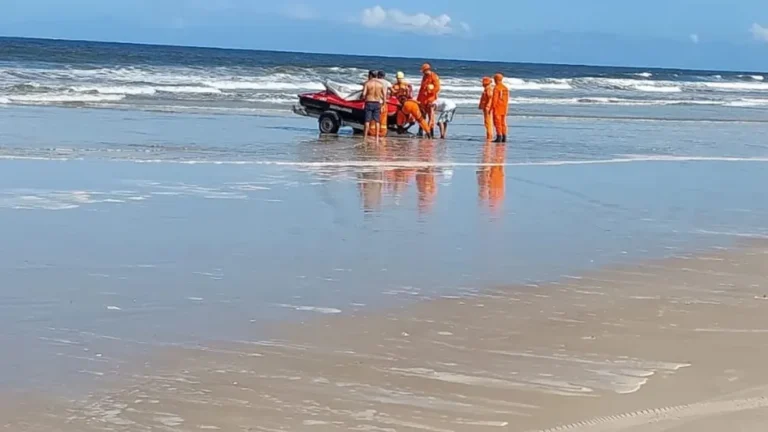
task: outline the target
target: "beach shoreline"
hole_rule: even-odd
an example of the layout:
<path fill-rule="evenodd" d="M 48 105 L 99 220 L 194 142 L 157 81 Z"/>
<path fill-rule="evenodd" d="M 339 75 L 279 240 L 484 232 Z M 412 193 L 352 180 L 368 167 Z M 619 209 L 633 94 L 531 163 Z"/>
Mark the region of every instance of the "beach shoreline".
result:
<path fill-rule="evenodd" d="M 448 296 L 390 310 L 312 318 L 300 323 L 278 325 L 272 337 L 189 348 L 161 348 L 143 368 L 143 372 L 117 381 L 114 390 L 95 392 L 91 397 L 73 404 L 47 405 L 47 417 L 23 416 L 6 426 L 12 430 L 87 431 L 109 426 L 113 430 L 308 430 L 405 430 L 456 431 L 495 430 L 528 431 L 717 431 L 729 421 L 740 425 L 741 430 L 758 431 L 768 406 L 768 378 L 761 361 L 768 353 L 762 342 L 768 332 L 767 301 L 764 282 L 768 276 L 768 243 L 755 239 L 732 249 L 718 248 L 705 252 L 612 267 L 563 278 L 559 282 L 488 290 L 459 297 Z"/>

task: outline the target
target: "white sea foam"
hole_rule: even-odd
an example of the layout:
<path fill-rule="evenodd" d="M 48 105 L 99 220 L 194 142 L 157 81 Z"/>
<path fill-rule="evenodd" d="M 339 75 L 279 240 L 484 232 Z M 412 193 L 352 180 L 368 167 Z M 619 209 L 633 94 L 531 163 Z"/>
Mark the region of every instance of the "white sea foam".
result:
<path fill-rule="evenodd" d="M 436 380 L 456 384 L 471 386 L 505 389 L 517 389 L 529 387 L 536 388 L 545 392 L 566 395 L 580 395 L 592 393 L 594 391 L 588 387 L 577 385 L 564 381 L 537 379 L 530 380 L 506 379 L 477 375 L 440 371 L 424 368 L 390 368 L 390 372 L 406 376 Z"/>
<path fill-rule="evenodd" d="M 684 91 L 681 86 L 685 86 L 687 83 L 668 81 L 660 81 L 619 78 L 597 78 L 587 77 L 585 78 L 577 78 L 572 80 L 573 85 L 577 88 L 588 89 L 598 89 L 628 91 L 663 93 L 678 92 Z"/>
<path fill-rule="evenodd" d="M 126 95 L 101 95 L 79 94 L 28 94 L 30 95 L 8 96 L 5 98 L 12 102 L 23 103 L 38 103 L 42 104 L 51 103 L 87 103 L 110 102 L 116 102 L 124 99 Z"/>
<path fill-rule="evenodd" d="M 287 95 L 283 96 L 271 94 L 258 94 L 251 97 L 244 99 L 247 102 L 266 103 L 271 104 L 282 105 L 295 104 L 298 100 L 295 95 Z"/>
<path fill-rule="evenodd" d="M 698 84 L 695 86 L 702 86 L 710 89 L 732 91 L 768 91 L 768 83 L 760 82 L 751 83 L 749 82 L 711 82 Z"/>
<path fill-rule="evenodd" d="M 768 106 L 768 99 L 755 99 L 748 98 L 744 99 L 741 99 L 733 101 L 726 102 L 725 105 L 735 107 L 749 107 Z"/>
<path fill-rule="evenodd" d="M 322 307 L 308 306 L 299 306 L 287 304 L 281 304 L 277 306 L 284 308 L 293 309 L 297 311 L 310 312 L 314 312 L 322 314 L 339 314 L 343 312 L 339 309 Z"/>
<path fill-rule="evenodd" d="M 517 78 L 505 78 L 504 83 L 512 90 L 570 90 L 572 87 L 568 80 L 549 79 L 528 81 Z M 478 94 L 482 93 L 483 89 L 479 80 L 455 79 L 447 79 L 442 82 L 441 90 L 448 93 L 469 93 Z M 418 91 L 418 85 L 414 88 Z"/>
<path fill-rule="evenodd" d="M 542 82 L 540 81 L 531 82 L 516 78 L 505 78 L 505 84 L 507 84 L 510 89 L 517 90 L 568 90 L 572 88 L 571 84 L 566 80 L 550 80 Z"/>
<path fill-rule="evenodd" d="M 203 94 L 218 94 L 222 91 L 216 88 L 199 86 L 160 86 L 155 89 L 159 92 L 178 93 Z"/>
<path fill-rule="evenodd" d="M 768 239 L 768 234 L 762 233 L 753 233 L 730 231 L 724 231 L 702 230 L 697 230 L 696 233 L 700 234 L 722 236 L 726 236 L 746 238 L 763 239 Z"/>
<path fill-rule="evenodd" d="M 145 198 L 135 193 L 122 191 L 106 192 L 81 191 L 77 190 L 63 191 L 21 189 L 23 190 L 8 190 L 0 192 L 0 208 L 5 208 L 21 210 L 69 210 L 90 204 L 113 204 L 122 203 L 126 200 L 134 200 Z"/>
<path fill-rule="evenodd" d="M 231 80 L 233 81 L 205 81 L 204 84 L 210 87 L 216 88 L 220 90 L 257 90 L 264 89 L 264 83 L 259 82 L 237 81 Z"/>
<path fill-rule="evenodd" d="M 518 78 L 505 78 L 505 82 L 511 90 L 560 90 L 585 89 L 624 91 L 632 91 L 644 93 L 678 93 L 688 91 L 699 91 L 703 89 L 738 91 L 761 91 L 768 90 L 768 83 L 739 81 L 731 82 L 709 82 L 677 81 L 625 78 L 582 77 L 584 78 L 523 80 Z M 457 94 L 466 93 L 478 94 L 483 91 L 477 80 L 455 79 L 445 79 L 442 88 L 445 92 Z M 651 78 L 652 75 L 642 75 L 641 78 Z M 751 77 L 755 81 L 763 81 L 755 77 Z"/>
<path fill-rule="evenodd" d="M 109 95 L 154 95 L 158 91 L 154 88 L 149 86 L 77 86 L 70 89 L 77 92 L 92 92 Z"/>
<path fill-rule="evenodd" d="M 321 81 L 314 82 L 310 81 L 300 82 L 282 82 L 265 80 L 257 81 L 207 81 L 203 83 L 209 86 L 221 90 L 322 90 L 325 88 Z"/>
<path fill-rule="evenodd" d="M 611 97 L 591 97 L 569 98 L 550 98 L 528 97 L 513 97 L 510 101 L 511 104 L 528 105 L 581 105 L 585 104 L 592 105 L 638 106 L 657 106 L 680 105 L 716 105 L 727 106 L 740 102 L 738 101 L 716 100 L 669 99 L 631 99 Z M 456 105 L 477 105 L 478 101 L 475 99 L 459 99 Z M 662 92 L 671 92 L 669 91 L 659 91 Z"/>
<path fill-rule="evenodd" d="M 657 86 L 639 85 L 635 85 L 634 88 L 639 91 L 645 92 L 664 93 L 679 93 L 683 91 L 680 87 L 672 86 Z"/>
<path fill-rule="evenodd" d="M 462 167 L 497 166 L 553 166 L 576 165 L 611 164 L 658 162 L 735 162 L 762 163 L 768 162 L 768 157 L 742 157 L 647 155 L 629 155 L 624 157 L 605 159 L 573 160 L 553 160 L 522 162 L 508 162 L 504 164 L 445 161 L 426 162 L 422 161 L 373 161 L 359 160 L 316 162 L 304 162 L 257 160 L 200 160 L 132 159 L 127 161 L 132 163 L 198 165 L 258 165 L 289 166 L 306 169 L 343 168 L 368 168 L 385 169 L 408 168 L 427 168 L 432 167 L 439 168 Z"/>
<path fill-rule="evenodd" d="M 294 167 L 302 169 L 320 169 L 329 168 L 346 169 L 361 168 L 384 169 L 409 168 L 441 168 L 495 166 L 551 166 L 641 163 L 723 162 L 736 163 L 768 163 L 768 157 L 689 156 L 661 155 L 626 155 L 622 157 L 603 159 L 570 160 L 566 159 L 522 162 L 486 163 L 447 161 L 434 161 L 430 162 L 410 160 L 392 161 L 359 160 L 312 162 L 300 162 L 273 160 L 209 160 L 141 159 L 114 159 L 119 161 L 142 164 L 216 165 L 251 165 L 284 166 Z M 208 197 L 219 195 L 226 198 L 243 199 L 247 197 L 239 193 L 217 190 L 209 190 L 202 188 L 194 191 L 188 195 L 201 195 Z M 5 159 L 16 160 L 65 161 L 71 159 L 66 157 L 7 155 L 0 155 L 0 160 Z M 147 196 L 128 197 L 118 196 L 117 199 L 134 201 L 147 199 Z M 163 195 L 163 189 L 153 192 L 149 192 L 150 195 Z M 7 207 L 8 201 L 3 202 L 0 194 L 0 207 Z M 100 199 L 92 202 L 114 202 Z M 186 195 L 183 191 L 176 195 Z M 232 190 L 241 190 L 236 187 Z"/>

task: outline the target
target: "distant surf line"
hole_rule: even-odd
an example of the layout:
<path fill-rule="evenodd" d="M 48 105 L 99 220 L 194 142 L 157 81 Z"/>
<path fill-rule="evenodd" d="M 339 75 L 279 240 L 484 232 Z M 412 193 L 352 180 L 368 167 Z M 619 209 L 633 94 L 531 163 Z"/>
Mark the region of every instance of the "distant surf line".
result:
<path fill-rule="evenodd" d="M 414 168 L 424 168 L 481 167 L 504 166 L 508 167 L 543 166 L 600 165 L 659 162 L 665 163 L 704 162 L 725 162 L 768 163 L 768 157 L 690 156 L 658 155 L 632 155 L 624 157 L 601 159 L 575 160 L 528 161 L 497 163 L 442 161 L 431 162 L 423 161 L 381 161 L 359 160 L 314 162 L 310 161 L 250 160 L 205 160 L 153 159 L 105 158 L 63 157 L 47 156 L 0 155 L 0 160 L 65 161 L 84 161 L 129 162 L 143 164 L 218 165 L 247 165 L 280 166 L 303 168 L 377 168 L 381 169 Z"/>

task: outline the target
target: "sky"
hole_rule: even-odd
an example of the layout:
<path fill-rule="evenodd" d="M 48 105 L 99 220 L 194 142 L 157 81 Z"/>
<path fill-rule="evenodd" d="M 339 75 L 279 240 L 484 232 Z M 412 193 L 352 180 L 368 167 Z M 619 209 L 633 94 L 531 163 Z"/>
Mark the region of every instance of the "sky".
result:
<path fill-rule="evenodd" d="M 158 0 L 4 0 L 3 12 L 0 16 L 0 35 L 9 36 L 55 38 L 333 53 L 482 60 L 760 71 L 768 70 L 768 10 L 762 0 L 645 0 L 638 2 L 615 0 L 487 0 L 483 2 L 464 0 Z"/>

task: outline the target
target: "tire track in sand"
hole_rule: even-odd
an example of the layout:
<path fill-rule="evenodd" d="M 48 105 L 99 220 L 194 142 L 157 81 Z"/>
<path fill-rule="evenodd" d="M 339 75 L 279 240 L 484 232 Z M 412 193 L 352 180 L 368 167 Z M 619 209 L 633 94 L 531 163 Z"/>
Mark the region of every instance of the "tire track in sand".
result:
<path fill-rule="evenodd" d="M 734 399 L 719 401 L 703 402 L 636 411 L 610 416 L 597 417 L 589 420 L 563 425 L 552 428 L 538 430 L 533 432 L 572 432 L 587 431 L 591 432 L 612 431 L 623 431 L 633 427 L 661 423 L 668 423 L 660 426 L 669 426 L 669 422 L 687 419 L 700 418 L 768 407 L 768 396 L 743 399 Z M 648 429 L 652 431 L 657 429 Z"/>

